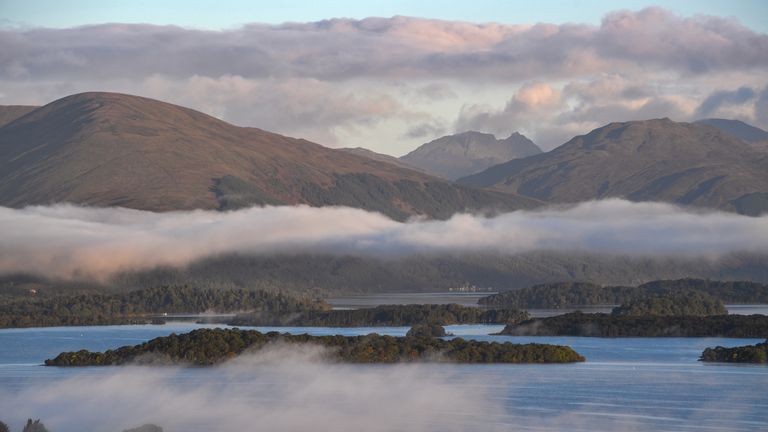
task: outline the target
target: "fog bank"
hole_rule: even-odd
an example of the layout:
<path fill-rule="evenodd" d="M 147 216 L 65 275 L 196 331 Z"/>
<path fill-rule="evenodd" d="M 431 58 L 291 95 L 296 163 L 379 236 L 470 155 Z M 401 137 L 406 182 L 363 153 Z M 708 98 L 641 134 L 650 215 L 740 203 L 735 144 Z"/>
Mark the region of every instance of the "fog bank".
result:
<path fill-rule="evenodd" d="M 41 418 L 51 432 L 118 431 L 150 422 L 163 427 L 166 432 L 327 431 L 339 432 L 378 431 L 461 431 L 470 429 L 470 423 L 489 421 L 487 417 L 503 413 L 501 402 L 495 402 L 487 395 L 482 378 L 477 383 L 458 392 L 451 379 L 453 368 L 449 365 L 441 369 L 425 365 L 355 366 L 319 362 L 320 348 L 311 346 L 277 348 L 255 355 L 242 357 L 217 368 L 171 368 L 125 367 L 97 370 L 55 383 L 42 383 L 15 394 L 0 389 L 0 403 L 3 407 L 3 419 L 14 429 L 29 417 Z M 483 430 L 507 430 L 490 422 Z"/>
<path fill-rule="evenodd" d="M 445 221 L 415 219 L 405 223 L 393 221 L 378 213 L 343 207 L 256 207 L 228 212 L 202 211 L 157 213 L 119 208 L 88 208 L 69 205 L 41 206 L 13 209 L 0 207 L 0 274 L 30 273 L 59 278 L 91 277 L 103 279 L 117 272 L 148 269 L 159 265 L 182 266 L 197 260 L 225 254 L 271 254 L 294 253 L 359 254 L 382 257 L 471 252 L 510 254 L 533 252 L 579 252 L 671 258 L 717 258 L 735 252 L 768 253 L 768 216 L 752 217 L 720 212 L 698 212 L 663 203 L 637 203 L 614 199 L 582 203 L 569 207 L 552 207 L 535 211 L 518 211 L 489 217 L 461 213 Z"/>

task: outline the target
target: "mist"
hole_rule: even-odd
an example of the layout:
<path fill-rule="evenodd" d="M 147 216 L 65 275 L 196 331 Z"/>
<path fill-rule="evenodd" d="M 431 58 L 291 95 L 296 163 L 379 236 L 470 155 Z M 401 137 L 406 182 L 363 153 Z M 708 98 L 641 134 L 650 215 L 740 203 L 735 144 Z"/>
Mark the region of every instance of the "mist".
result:
<path fill-rule="evenodd" d="M 316 346 L 277 347 L 261 353 L 244 356 L 216 368 L 158 368 L 134 367 L 97 369 L 68 379 L 31 386 L 15 394 L 0 388 L 0 403 L 5 421 L 15 430 L 29 417 L 40 418 L 52 432 L 119 431 L 146 423 L 158 424 L 167 432 L 324 431 L 344 432 L 361 431 L 460 431 L 469 429 L 469 424 L 488 420 L 486 416 L 501 415 L 503 407 L 488 396 L 482 376 L 474 385 L 463 387 L 459 393 L 451 377 L 460 372 L 449 364 L 442 368 L 425 365 L 358 366 L 324 363 L 322 349 Z M 488 424 L 489 431 L 506 429 Z"/>
<path fill-rule="evenodd" d="M 639 203 L 613 199 L 528 211 L 516 211 L 490 217 L 470 214 L 458 214 L 445 221 L 414 219 L 401 224 L 380 214 L 346 207 L 255 207 L 228 212 L 200 211 L 158 213 L 120 208 L 91 208 L 68 205 L 39 206 L 16 209 L 0 207 L 0 274 L 30 273 L 55 278 L 85 278 L 104 279 L 119 272 L 145 270 L 160 266 L 183 266 L 198 260 L 227 254 L 262 255 L 307 253 L 328 254 L 354 254 L 378 257 L 406 257 L 413 254 L 459 254 L 463 252 L 514 254 L 533 252 L 578 252 L 670 258 L 706 258 L 714 260 L 735 252 L 768 253 L 768 216 L 752 217 L 714 211 L 697 211 L 661 203 Z"/>

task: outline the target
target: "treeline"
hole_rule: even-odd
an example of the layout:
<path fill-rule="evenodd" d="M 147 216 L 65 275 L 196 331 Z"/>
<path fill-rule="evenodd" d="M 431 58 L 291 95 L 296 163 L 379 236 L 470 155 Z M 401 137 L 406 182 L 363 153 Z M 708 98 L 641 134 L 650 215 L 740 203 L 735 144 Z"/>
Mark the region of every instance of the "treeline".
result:
<path fill-rule="evenodd" d="M 470 307 L 453 304 L 417 304 L 413 305 L 382 305 L 372 308 L 345 310 L 324 310 L 314 309 L 295 314 L 285 314 L 281 317 L 267 316 L 259 312 L 240 314 L 226 324 L 237 326 L 280 325 L 338 327 L 408 326 L 425 323 L 442 325 L 465 324 L 508 324 L 521 322 L 531 318 L 526 311 L 514 310 L 483 310 L 476 307 Z"/>
<path fill-rule="evenodd" d="M 203 289 L 186 286 L 164 286 L 118 294 L 87 294 L 53 297 L 0 299 L 0 327 L 28 327 L 49 326 L 126 324 L 147 322 L 147 315 L 167 313 L 201 313 L 209 311 L 222 313 L 244 311 L 259 311 L 264 314 L 278 316 L 297 313 L 316 308 L 320 309 L 327 308 L 327 304 L 304 297 L 296 297 L 277 292 L 264 291 Z"/>
<path fill-rule="evenodd" d="M 22 432 L 48 432 L 48 430 L 40 420 L 36 420 L 28 419 L 27 423 L 22 430 Z M 163 428 L 152 424 L 146 424 L 139 427 L 125 430 L 122 432 L 163 432 Z M 10 432 L 9 427 L 4 423 L 0 420 L 0 432 Z"/>
<path fill-rule="evenodd" d="M 508 291 L 482 298 L 479 303 L 487 306 L 523 309 L 556 309 L 587 305 L 613 305 L 622 304 L 639 297 L 650 295 L 665 295 L 677 292 L 693 291 L 711 296 L 725 303 L 737 304 L 768 303 L 768 285 L 759 283 L 744 281 L 714 281 L 699 279 L 678 279 L 653 281 L 635 287 L 629 286 L 601 286 L 596 284 L 583 282 L 568 282 L 537 285 L 519 290 Z"/>
<path fill-rule="evenodd" d="M 701 355 L 699 361 L 710 362 L 748 363 L 768 363 L 768 339 L 765 342 L 751 345 L 728 348 L 719 346 L 712 348 L 706 348 Z"/>
<path fill-rule="evenodd" d="M 607 314 L 589 314 L 575 312 L 567 314 L 544 318 L 537 318 L 513 325 L 507 325 L 500 334 L 519 336 L 575 336 L 598 337 L 714 337 L 761 338 L 768 335 L 768 315 L 737 315 L 695 316 L 619 316 Z"/>
<path fill-rule="evenodd" d="M 48 432 L 48 430 L 40 420 L 36 420 L 28 419 L 27 423 L 22 430 L 22 432 Z M 4 423 L 0 420 L 0 432 L 10 432 L 10 428 Z"/>
<path fill-rule="evenodd" d="M 632 315 L 636 316 L 647 315 L 672 316 L 694 316 L 727 315 L 728 311 L 720 300 L 704 293 L 693 291 L 684 291 L 678 292 L 674 291 L 668 294 L 658 295 L 646 295 L 630 299 L 625 303 L 611 310 L 613 315 Z"/>
<path fill-rule="evenodd" d="M 185 284 L 202 287 L 280 290 L 314 295 L 329 294 L 442 291 L 467 284 L 497 290 L 525 288 L 539 283 L 561 281 L 594 281 L 607 285 L 630 285 L 636 280 L 670 279 L 691 276 L 714 279 L 746 279 L 768 282 L 768 260 L 765 256 L 744 254 L 713 263 L 707 260 L 671 259 L 660 260 L 650 258 L 563 253 L 532 253 L 511 255 L 494 253 L 454 253 L 443 255 L 418 255 L 401 258 L 381 259 L 359 255 L 321 255 L 317 254 L 256 256 L 240 255 L 221 256 L 196 262 L 182 268 L 164 267 L 152 270 L 122 274 L 109 282 L 116 287 L 138 287 Z"/>
<path fill-rule="evenodd" d="M 175 364 L 197 366 L 215 365 L 247 352 L 254 353 L 273 344 L 314 344 L 326 348 L 326 360 L 355 363 L 386 363 L 428 361 L 444 361 L 466 363 L 560 363 L 584 361 L 583 357 L 567 346 L 536 344 L 518 344 L 474 341 L 457 338 L 450 340 L 420 337 L 396 337 L 371 334 L 364 336 L 317 336 L 281 334 L 277 332 L 262 333 L 253 330 L 231 329 L 198 329 L 189 333 L 156 338 L 139 345 L 123 347 L 103 352 L 90 352 L 85 350 L 61 353 L 57 357 L 45 361 L 46 366 L 98 366 L 132 364 Z"/>

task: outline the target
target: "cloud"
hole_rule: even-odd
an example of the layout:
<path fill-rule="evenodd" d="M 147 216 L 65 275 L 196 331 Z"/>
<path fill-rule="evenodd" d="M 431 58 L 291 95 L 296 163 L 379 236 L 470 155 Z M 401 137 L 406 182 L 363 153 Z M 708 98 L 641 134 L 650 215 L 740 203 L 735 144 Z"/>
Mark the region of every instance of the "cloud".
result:
<path fill-rule="evenodd" d="M 413 254 L 459 254 L 463 252 L 485 252 L 512 254 L 541 251 L 581 251 L 595 253 L 716 258 L 734 252 L 768 253 L 768 216 L 754 218 L 719 212 L 696 213 L 667 204 L 607 200 L 579 204 L 573 207 L 553 208 L 536 211 L 520 211 L 489 217 L 459 214 L 446 221 L 415 220 L 405 223 L 395 222 L 379 214 L 351 208 L 258 207 L 229 212 L 202 211 L 157 213 L 117 208 L 84 208 L 65 205 L 19 209 L 0 208 L 0 273 L 34 273 L 61 278 L 84 277 L 104 278 L 117 272 L 147 269 L 162 265 L 182 266 L 197 260 L 224 254 L 336 253 L 381 256 L 405 256 Z"/>
<path fill-rule="evenodd" d="M 752 100 L 756 97 L 756 91 L 748 87 L 741 87 L 733 91 L 718 91 L 713 93 L 706 98 L 697 109 L 696 114 L 697 118 L 705 118 L 710 116 L 718 110 L 722 105 L 740 105 Z"/>
<path fill-rule="evenodd" d="M 317 361 L 318 354 L 313 347 L 283 348 L 240 358 L 224 366 L 197 371 L 177 368 L 131 368 L 105 369 L 59 381 L 47 381 L 15 393 L 0 389 L 0 403 L 3 407 L 3 420 L 15 428 L 29 417 L 41 418 L 50 430 L 59 432 L 100 431 L 118 431 L 153 422 L 168 431 L 202 431 L 235 432 L 258 430 L 279 432 L 317 430 L 380 432 L 398 430 L 421 432 L 466 430 L 468 421 L 487 421 L 487 416 L 500 415 L 502 403 L 489 397 L 485 379 L 480 377 L 457 393 L 454 377 L 460 372 L 450 365 L 434 368 L 423 365 L 398 365 L 373 367 L 330 364 Z M 501 425 L 489 425 L 486 430 L 507 430 Z"/>
<path fill-rule="evenodd" d="M 659 113 L 677 120 L 692 120 L 695 109 L 713 92 L 741 87 L 763 88 L 768 64 L 768 36 L 745 27 L 733 19 L 708 16 L 683 17 L 658 7 L 633 11 L 619 11 L 606 15 L 599 25 L 508 24 L 476 23 L 405 17 L 330 20 L 276 25 L 250 24 L 238 28 L 216 31 L 141 24 L 105 24 L 62 29 L 7 27 L 0 32 L 0 85 L 4 104 L 41 104 L 72 93 L 84 91 L 122 91 L 188 105 L 244 126 L 255 126 L 332 145 L 357 147 L 363 145 L 391 155 L 406 150 L 403 138 L 415 145 L 425 137 L 418 124 L 444 125 L 454 123 L 459 130 L 470 128 L 506 135 L 518 129 L 535 138 L 567 139 L 558 129 L 583 133 L 604 123 L 605 113 L 616 112 L 619 121 Z M 569 101 L 567 88 L 575 82 L 605 81 L 606 76 L 620 77 L 623 90 L 614 101 L 587 95 L 588 88 L 581 88 L 581 98 Z M 560 92 L 561 104 L 533 111 L 538 102 L 553 101 Z M 551 92 L 546 95 L 531 88 L 512 94 L 510 89 L 536 85 Z M 547 149 L 563 142 L 539 142 Z M 757 125 L 768 126 L 757 113 Z M 566 113 L 575 106 L 579 111 L 573 115 Z"/>
<path fill-rule="evenodd" d="M 456 131 L 476 130 L 492 132 L 501 135 L 507 135 L 515 131 L 528 128 L 547 111 L 558 109 L 561 102 L 560 92 L 544 83 L 538 82 L 531 82 L 523 85 L 513 96 L 502 110 L 496 111 L 486 106 L 478 105 L 465 106 L 460 113 L 455 125 Z"/>
<path fill-rule="evenodd" d="M 334 80 L 365 76 L 487 76 L 531 79 L 537 76 L 560 76 L 588 71 L 599 72 L 609 62 L 622 62 L 636 67 L 659 66 L 687 73 L 768 66 L 768 35 L 756 33 L 734 20 L 715 17 L 681 17 L 659 8 L 648 8 L 636 12 L 620 11 L 607 15 L 600 26 L 564 24 L 511 25 L 458 22 L 406 17 L 326 20 L 318 22 L 275 25 L 253 24 L 230 30 L 210 31 L 140 24 L 108 24 L 62 29 L 7 30 L 0 32 L 0 42 L 4 47 L 0 60 L 0 77 L 55 78 L 93 78 L 146 76 L 158 73 L 172 77 L 239 75 L 248 78 L 285 77 L 307 77 L 324 80 Z"/>
<path fill-rule="evenodd" d="M 445 126 L 437 122 L 424 122 L 411 126 L 402 136 L 403 138 L 412 139 L 421 139 L 432 140 L 445 134 L 447 130 Z"/>

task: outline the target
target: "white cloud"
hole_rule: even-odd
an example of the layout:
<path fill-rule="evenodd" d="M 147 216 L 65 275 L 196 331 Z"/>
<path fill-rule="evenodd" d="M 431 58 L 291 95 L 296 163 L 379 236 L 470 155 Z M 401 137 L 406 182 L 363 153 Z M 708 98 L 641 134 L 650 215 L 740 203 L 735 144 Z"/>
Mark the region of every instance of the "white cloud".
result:
<path fill-rule="evenodd" d="M 553 208 L 536 211 L 519 211 L 488 218 L 461 213 L 445 221 L 416 220 L 405 223 L 395 222 L 379 214 L 351 208 L 272 207 L 246 209 L 224 213 L 207 211 L 156 213 L 116 208 L 83 208 L 66 205 L 18 209 L 0 208 L 0 273 L 37 273 L 53 277 L 87 277 L 104 278 L 119 271 L 148 269 L 160 265 L 182 266 L 200 259 L 229 253 L 272 254 L 305 252 L 370 254 L 376 256 L 478 252 L 513 254 L 540 251 L 570 251 L 657 256 L 716 257 L 738 251 L 768 253 L 768 216 L 756 218 L 717 212 L 696 213 L 667 204 L 653 203 L 633 203 L 621 200 L 606 200 L 579 204 L 573 207 Z"/>
<path fill-rule="evenodd" d="M 444 125 L 454 123 L 461 129 L 471 128 L 506 135 L 519 128 L 548 148 L 561 144 L 573 130 L 582 133 L 607 122 L 667 115 L 680 121 L 693 120 L 695 108 L 717 91 L 732 91 L 740 87 L 763 88 L 768 67 L 768 35 L 754 32 L 733 19 L 707 16 L 681 17 L 658 7 L 635 11 L 619 11 L 607 15 L 600 25 L 486 24 L 404 17 L 331 20 L 277 25 L 254 24 L 223 31 L 206 31 L 169 26 L 110 24 L 63 29 L 18 28 L 0 31 L 0 86 L 5 104 L 40 104 L 79 91 L 121 91 L 192 106 L 241 125 L 254 126 L 331 145 L 368 147 L 389 154 L 400 153 L 437 136 L 425 136 L 444 128 L 419 129 L 420 125 Z M 768 122 L 757 104 L 748 112 L 733 109 L 723 111 L 768 127 Z M 534 85 L 552 92 L 532 94 Z"/>

